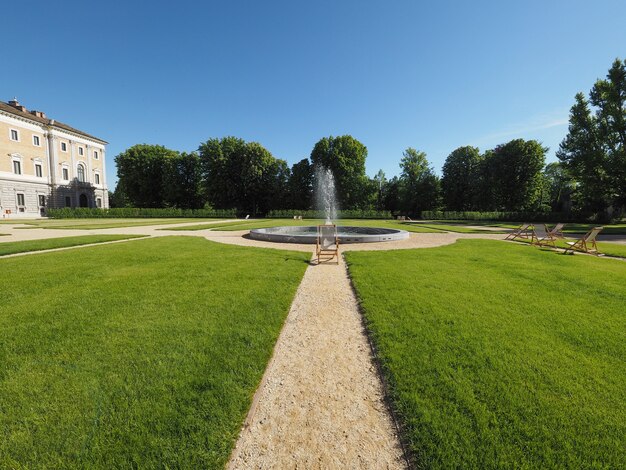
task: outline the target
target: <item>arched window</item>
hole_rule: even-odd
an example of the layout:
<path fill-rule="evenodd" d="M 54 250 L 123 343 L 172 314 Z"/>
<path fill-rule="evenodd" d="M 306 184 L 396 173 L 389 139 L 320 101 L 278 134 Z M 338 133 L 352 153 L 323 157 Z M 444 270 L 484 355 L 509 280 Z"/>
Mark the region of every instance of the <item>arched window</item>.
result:
<path fill-rule="evenodd" d="M 77 177 L 79 182 L 85 182 L 85 170 L 83 165 L 79 164 L 77 168 Z"/>

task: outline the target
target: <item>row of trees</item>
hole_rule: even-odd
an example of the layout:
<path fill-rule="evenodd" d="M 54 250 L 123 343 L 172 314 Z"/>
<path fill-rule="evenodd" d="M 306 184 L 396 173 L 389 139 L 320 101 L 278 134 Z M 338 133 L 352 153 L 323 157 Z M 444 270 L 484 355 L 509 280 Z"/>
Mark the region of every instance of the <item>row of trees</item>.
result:
<path fill-rule="evenodd" d="M 534 141 L 515 140 L 480 155 L 477 148 L 463 147 L 455 150 L 445 162 L 442 180 L 435 173 L 424 152 L 411 148 L 405 150 L 400 162 L 401 175 L 388 180 L 381 169 L 373 179 L 367 176 L 365 170 L 367 148 L 352 136 L 324 137 L 314 145 L 310 158 L 297 162 L 290 169 L 285 161 L 274 157 L 260 144 L 233 137 L 210 139 L 200 145 L 197 152 L 181 153 L 156 145 L 135 145 L 117 156 L 118 184 L 112 199 L 113 205 L 150 208 L 171 207 L 190 209 L 209 207 L 220 209 L 237 209 L 257 216 L 278 209 L 308 210 L 314 207 L 315 166 L 331 168 L 335 178 L 339 208 L 344 209 L 383 210 L 417 216 L 421 211 L 448 208 L 452 210 L 525 210 L 537 207 L 541 191 L 541 174 L 546 149 Z"/>
<path fill-rule="evenodd" d="M 533 140 L 516 139 L 481 153 L 478 148 L 469 146 L 459 147 L 446 158 L 440 179 L 435 173 L 424 152 L 411 148 L 405 149 L 400 162 L 400 175 L 387 179 L 382 169 L 371 179 L 364 172 L 368 148 L 350 135 L 323 138 L 314 145 L 310 156 L 289 167 L 286 161 L 276 158 L 260 144 L 233 137 L 210 139 L 200 145 L 197 152 L 182 153 L 154 145 L 137 145 L 116 156 L 119 182 L 111 202 L 117 206 L 198 208 L 209 206 L 218 209 L 237 209 L 257 216 L 272 210 L 288 209 L 303 210 L 314 208 L 313 191 L 316 165 L 331 168 L 335 178 L 340 209 L 384 210 L 413 216 L 425 210 L 443 209 L 457 211 L 557 211 L 570 210 L 604 212 L 622 208 L 626 202 L 626 61 L 615 60 L 605 80 L 599 80 L 591 91 L 589 100 L 580 92 L 571 110 L 569 131 L 556 154 L 560 161 L 545 165 L 546 147 Z"/>

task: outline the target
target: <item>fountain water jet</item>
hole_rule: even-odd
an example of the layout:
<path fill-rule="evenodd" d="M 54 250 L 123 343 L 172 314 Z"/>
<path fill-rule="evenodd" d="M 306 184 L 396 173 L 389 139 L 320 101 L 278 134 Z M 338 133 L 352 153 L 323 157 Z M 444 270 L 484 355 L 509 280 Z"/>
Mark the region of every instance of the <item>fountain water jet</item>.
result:
<path fill-rule="evenodd" d="M 317 208 L 325 213 L 326 224 L 332 224 L 337 217 L 335 182 L 333 174 L 331 170 L 322 166 L 317 166 L 315 171 L 316 187 L 315 195 Z"/>

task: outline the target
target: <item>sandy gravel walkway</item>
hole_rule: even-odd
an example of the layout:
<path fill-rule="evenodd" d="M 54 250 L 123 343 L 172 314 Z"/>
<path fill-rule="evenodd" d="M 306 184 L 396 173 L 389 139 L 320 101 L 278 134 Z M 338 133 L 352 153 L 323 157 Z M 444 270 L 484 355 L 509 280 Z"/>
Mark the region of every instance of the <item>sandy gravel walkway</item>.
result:
<path fill-rule="evenodd" d="M 271 468 L 317 468 L 321 469 L 350 468 L 393 469 L 406 467 L 394 427 L 383 400 L 383 390 L 376 371 L 344 263 L 337 265 L 311 265 L 307 270 L 295 298 L 270 363 L 266 371 L 229 464 L 230 469 Z"/>

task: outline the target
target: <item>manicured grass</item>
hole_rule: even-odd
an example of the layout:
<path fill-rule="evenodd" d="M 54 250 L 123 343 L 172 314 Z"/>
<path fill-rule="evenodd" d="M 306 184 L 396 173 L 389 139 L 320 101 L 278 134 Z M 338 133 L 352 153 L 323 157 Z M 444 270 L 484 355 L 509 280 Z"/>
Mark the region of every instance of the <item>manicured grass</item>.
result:
<path fill-rule="evenodd" d="M 13 242 L 0 242 L 0 256 L 11 254 L 60 248 L 113 241 L 131 239 L 144 237 L 144 235 L 85 235 L 87 236 L 66 237 L 36 240 L 32 240 Z"/>
<path fill-rule="evenodd" d="M 589 224 L 566 223 L 564 233 L 579 234 L 587 233 L 592 228 L 598 226 L 603 226 L 604 228 L 602 234 L 621 235 L 626 235 L 626 224 L 622 223 L 614 224 L 599 224 L 601 223 Z M 488 226 L 506 229 L 513 229 L 519 227 L 523 222 L 472 221 L 451 221 L 442 220 L 444 221 L 432 221 L 438 223 L 458 225 L 465 225 Z M 553 227 L 557 222 L 547 222 L 548 227 Z M 429 221 L 426 225 L 431 225 Z"/>
<path fill-rule="evenodd" d="M 597 246 L 600 253 L 609 256 L 626 258 L 626 245 L 608 242 L 598 242 Z M 555 243 L 557 247 L 562 248 L 568 248 L 571 246 L 566 243 L 569 242 L 573 242 L 577 240 L 576 238 L 568 238 L 564 240 L 557 240 Z M 514 240 L 518 242 L 530 244 L 530 240 L 518 239 Z M 541 249 L 551 249 L 551 247 L 546 246 L 542 246 Z"/>
<path fill-rule="evenodd" d="M 482 240 L 462 240 L 451 246 L 429 249 L 380 252 L 346 252 L 349 268 L 390 389 L 392 401 L 404 427 L 404 435 L 417 468 L 624 468 L 626 464 L 626 335 L 626 265 L 622 261 L 583 256 L 569 256 L 498 241 Z"/>
<path fill-rule="evenodd" d="M 301 220 L 287 219 L 255 219 L 253 220 L 243 220 L 240 222 L 232 222 L 202 226 L 182 227 L 176 228 L 176 230 L 196 230 L 211 229 L 217 231 L 234 231 L 281 226 L 287 226 L 314 225 L 323 224 L 325 220 L 317 219 L 305 219 Z M 424 228 L 391 220 L 363 219 L 340 219 L 336 221 L 337 225 L 350 226 L 366 226 L 382 228 L 390 228 L 404 230 L 419 233 L 431 233 L 441 231 L 433 228 Z"/>
<path fill-rule="evenodd" d="M 169 218 L 156 219 L 144 218 L 129 219 L 123 218 L 98 218 L 94 219 L 52 219 L 30 220 L 18 221 L 13 219 L 12 224 L 25 224 L 24 228 L 68 229 L 78 229 L 83 230 L 113 228 L 160 225 L 181 224 L 195 222 L 220 220 L 221 219 Z"/>
<path fill-rule="evenodd" d="M 434 224 L 428 223 L 424 224 L 420 223 L 415 223 L 416 226 L 423 228 L 433 229 L 438 230 L 458 233 L 481 234 L 490 234 L 507 233 L 503 230 L 487 230 L 476 228 L 469 228 L 462 225 L 450 224 Z"/>
<path fill-rule="evenodd" d="M 162 237 L 121 244 L 84 248 L 77 252 L 50 253 L 0 260 L 0 285 L 4 287 L 0 309 L 0 468 L 222 468 L 229 456 L 309 258 L 309 254 L 216 244 L 197 237 Z"/>

